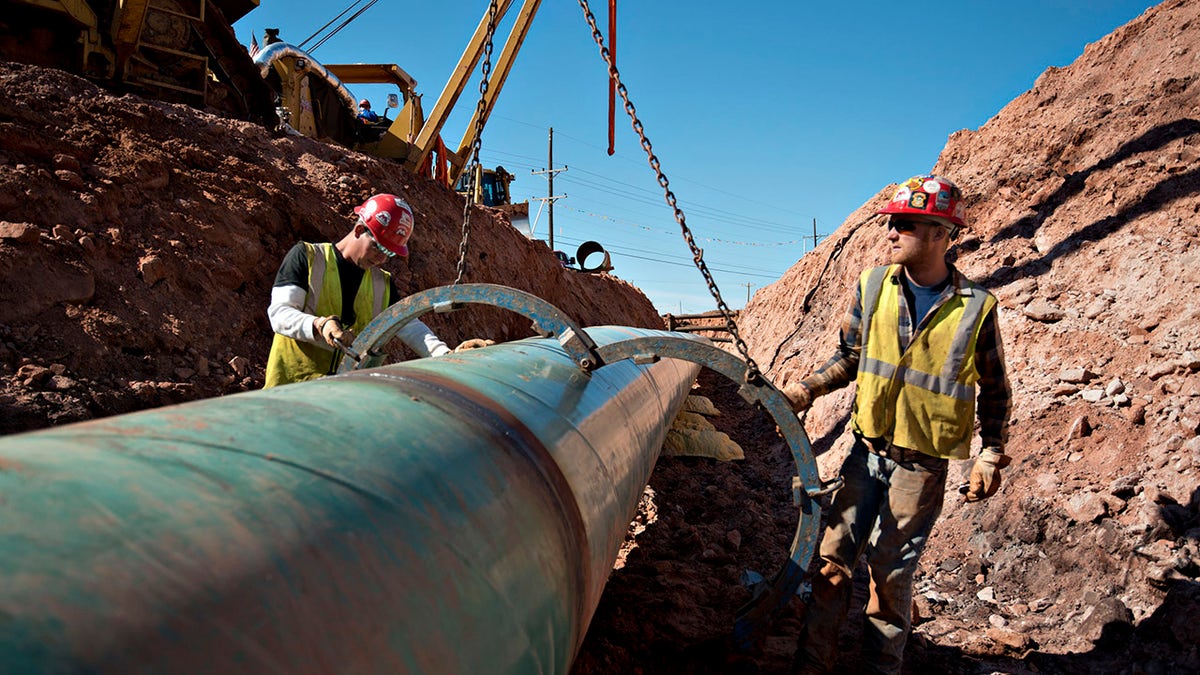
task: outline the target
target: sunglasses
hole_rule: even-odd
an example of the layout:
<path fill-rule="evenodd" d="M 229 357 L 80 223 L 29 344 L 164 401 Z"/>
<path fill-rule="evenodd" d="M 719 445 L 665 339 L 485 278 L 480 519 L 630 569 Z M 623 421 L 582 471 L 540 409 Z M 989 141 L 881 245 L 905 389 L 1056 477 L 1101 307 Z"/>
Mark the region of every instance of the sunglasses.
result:
<path fill-rule="evenodd" d="M 940 224 L 930 221 L 906 219 L 889 218 L 885 225 L 885 229 L 894 229 L 899 233 L 910 233 L 914 231 L 917 225 L 921 224 L 933 227 L 940 227 Z"/>
<path fill-rule="evenodd" d="M 366 235 L 371 241 L 377 249 L 387 257 L 391 258 L 395 257 L 395 253 L 381 245 L 368 228 Z"/>

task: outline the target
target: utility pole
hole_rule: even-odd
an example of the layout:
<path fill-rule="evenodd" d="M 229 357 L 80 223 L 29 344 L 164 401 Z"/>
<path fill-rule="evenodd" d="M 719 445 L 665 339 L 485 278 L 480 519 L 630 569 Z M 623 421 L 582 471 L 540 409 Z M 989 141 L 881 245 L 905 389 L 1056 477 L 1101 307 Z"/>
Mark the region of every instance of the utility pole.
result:
<path fill-rule="evenodd" d="M 549 234 L 549 245 L 552 251 L 555 251 L 554 238 L 554 202 L 559 199 L 567 197 L 566 194 L 554 196 L 553 184 L 554 176 L 557 172 L 569 170 L 567 166 L 557 169 L 553 167 L 553 128 L 549 127 L 548 166 L 550 168 L 539 171 L 531 171 L 532 174 L 546 174 L 548 179 L 548 196 L 544 198 L 533 198 L 541 201 L 548 202 L 549 206 L 548 212 L 549 224 L 548 228 Z"/>
<path fill-rule="evenodd" d="M 747 281 L 747 283 L 743 284 L 746 287 L 747 291 L 746 303 L 748 304 L 751 298 L 750 290 L 755 285 Z"/>
<path fill-rule="evenodd" d="M 817 221 L 815 217 L 813 219 L 813 235 L 805 235 L 801 236 L 801 240 L 807 240 L 811 239 L 813 242 L 813 247 L 814 249 L 820 239 L 824 237 L 824 235 L 818 235 L 817 230 Z"/>

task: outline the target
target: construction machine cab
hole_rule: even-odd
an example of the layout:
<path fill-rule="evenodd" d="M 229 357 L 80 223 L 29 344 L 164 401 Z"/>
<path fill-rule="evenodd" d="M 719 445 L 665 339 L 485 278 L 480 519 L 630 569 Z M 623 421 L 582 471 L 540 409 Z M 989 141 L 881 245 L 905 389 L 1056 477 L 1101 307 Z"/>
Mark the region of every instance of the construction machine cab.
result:
<path fill-rule="evenodd" d="M 465 196 L 473 191 L 475 203 L 493 207 L 511 204 L 511 195 L 509 185 L 515 179 L 514 175 L 506 171 L 502 166 L 498 166 L 494 169 L 487 169 L 477 166 L 475 172 L 464 172 L 457 180 L 454 187 L 455 191 Z"/>

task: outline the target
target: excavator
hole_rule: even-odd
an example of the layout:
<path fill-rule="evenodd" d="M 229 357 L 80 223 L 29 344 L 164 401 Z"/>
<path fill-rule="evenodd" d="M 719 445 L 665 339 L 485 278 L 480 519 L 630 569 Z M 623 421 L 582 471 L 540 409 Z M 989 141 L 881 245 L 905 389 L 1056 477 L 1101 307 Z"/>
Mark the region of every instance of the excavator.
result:
<path fill-rule="evenodd" d="M 486 11 L 431 111 L 426 115 L 413 78 L 395 64 L 321 64 L 304 50 L 283 41 L 266 45 L 253 57 L 263 77 L 278 94 L 280 114 L 291 127 L 307 136 L 333 141 L 364 153 L 397 161 L 413 172 L 431 176 L 448 187 L 456 184 L 470 159 L 471 150 L 489 116 L 542 0 L 523 0 L 504 45 L 494 61 L 483 105 L 475 111 L 455 149 L 448 148 L 442 139 L 442 130 L 486 49 L 490 16 Z M 398 114 L 379 125 L 364 124 L 357 119 L 357 99 L 346 89 L 346 84 L 382 84 L 396 86 Z M 460 185 L 474 184 L 482 191 L 493 190 L 493 196 L 478 203 L 509 204 L 507 187 L 512 175 L 496 171 L 485 174 L 481 180 L 468 179 Z M 499 23 L 513 6 L 513 0 L 499 0 L 494 20 Z"/>
<path fill-rule="evenodd" d="M 231 24 L 259 5 L 258 0 L 0 0 L 0 59 L 62 69 L 97 80 L 117 90 L 133 92 L 151 98 L 214 108 L 229 116 L 251 120 L 273 128 L 277 122 L 272 92 L 257 72 L 244 47 L 236 39 Z"/>

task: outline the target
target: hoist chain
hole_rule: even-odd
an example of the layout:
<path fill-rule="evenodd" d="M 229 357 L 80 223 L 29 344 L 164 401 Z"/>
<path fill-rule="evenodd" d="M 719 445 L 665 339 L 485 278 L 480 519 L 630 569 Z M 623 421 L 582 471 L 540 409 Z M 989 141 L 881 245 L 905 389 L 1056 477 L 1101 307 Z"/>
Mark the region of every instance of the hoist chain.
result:
<path fill-rule="evenodd" d="M 694 262 L 706 281 L 709 290 L 726 322 L 726 327 L 747 366 L 746 382 L 755 382 L 762 377 L 757 365 L 750 355 L 746 344 L 740 335 L 732 312 L 723 299 L 715 282 L 703 259 L 703 251 L 697 245 L 690 230 L 686 224 L 684 214 L 677 204 L 676 197 L 670 189 L 668 180 L 661 169 L 659 160 L 654 153 L 650 142 L 645 133 L 644 128 L 629 97 L 625 85 L 621 82 L 619 73 L 604 42 L 604 38 L 591 11 L 587 0 L 579 0 L 594 39 L 600 50 L 602 58 L 608 66 L 610 76 L 616 84 L 616 88 L 624 103 L 624 108 L 631 120 L 634 131 L 638 134 L 641 146 L 647 154 L 649 163 L 655 172 L 659 184 L 664 189 L 666 202 L 673 210 L 675 219 L 692 254 Z"/>
<path fill-rule="evenodd" d="M 475 183 L 482 177 L 478 171 L 482 132 L 484 124 L 491 67 L 491 59 L 498 12 L 498 0 L 491 0 L 489 7 L 488 22 L 479 89 L 480 97 L 477 104 L 475 133 L 472 145 L 471 160 L 465 170 L 471 178 L 466 182 L 472 187 L 467 191 L 463 214 L 462 235 L 457 266 L 457 274 L 454 284 L 461 284 L 466 272 L 466 263 L 470 231 L 470 217 L 471 209 L 475 202 L 475 192 L 481 187 Z"/>

